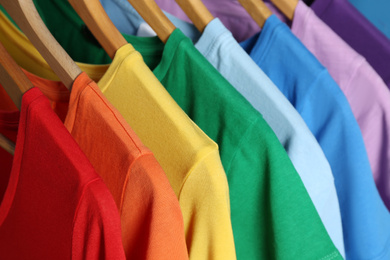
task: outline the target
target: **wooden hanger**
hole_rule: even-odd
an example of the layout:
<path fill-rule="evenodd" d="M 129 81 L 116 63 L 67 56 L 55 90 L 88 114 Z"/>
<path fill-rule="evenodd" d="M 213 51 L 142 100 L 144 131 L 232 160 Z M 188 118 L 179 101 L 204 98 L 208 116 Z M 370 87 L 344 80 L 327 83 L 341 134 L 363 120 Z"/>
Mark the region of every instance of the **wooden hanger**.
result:
<path fill-rule="evenodd" d="M 214 18 L 214 17 L 203 3 L 201 0 L 176 0 L 176 2 L 186 14 L 190 19 L 198 30 L 202 33 L 206 27 Z"/>
<path fill-rule="evenodd" d="M 10 140 L 6 137 L 4 135 L 0 134 L 0 147 L 1 147 L 9 153 L 13 155 L 14 155 L 15 149 L 15 144 Z"/>
<path fill-rule="evenodd" d="M 112 22 L 105 11 L 99 0 L 69 0 L 69 2 L 81 18 L 109 56 L 113 59 L 117 50 L 121 47 L 127 44 L 126 40 Z"/>
<path fill-rule="evenodd" d="M 272 3 L 290 20 L 292 20 L 293 19 L 296 7 L 299 1 L 300 0 L 271 0 Z"/>
<path fill-rule="evenodd" d="M 176 29 L 175 25 L 171 22 L 158 6 L 154 0 L 127 0 L 134 8 L 138 13 L 147 23 L 155 32 L 162 42 L 166 43 L 168 39 L 172 32 Z"/>
<path fill-rule="evenodd" d="M 263 1 L 259 0 L 238 0 L 239 2 L 246 10 L 259 26 L 262 29 L 265 23 L 265 22 L 272 14 L 271 10 L 268 7 Z"/>
<path fill-rule="evenodd" d="M 58 43 L 47 28 L 38 13 L 32 0 L 0 0 L 0 3 L 14 20 L 37 49 L 63 83 L 69 89 L 71 89 L 73 82 L 81 72 L 81 70 L 75 63 Z"/>
<path fill-rule="evenodd" d="M 16 106 L 20 109 L 21 107 L 22 97 L 24 93 L 28 90 L 34 86 L 32 84 L 27 77 L 22 71 L 6 50 L 4 46 L 0 42 L 0 82 Z"/>
<path fill-rule="evenodd" d="M 4 46 L 0 42 L 0 82 L 3 87 L 11 98 L 15 104 L 20 110 L 21 107 L 22 97 L 24 93 L 33 87 L 32 83 L 31 83 L 27 77 L 22 71 L 6 50 Z M 15 145 L 7 138 L 4 135 L 0 134 L 0 147 L 4 148 L 8 153 L 14 154 L 15 149 Z"/>

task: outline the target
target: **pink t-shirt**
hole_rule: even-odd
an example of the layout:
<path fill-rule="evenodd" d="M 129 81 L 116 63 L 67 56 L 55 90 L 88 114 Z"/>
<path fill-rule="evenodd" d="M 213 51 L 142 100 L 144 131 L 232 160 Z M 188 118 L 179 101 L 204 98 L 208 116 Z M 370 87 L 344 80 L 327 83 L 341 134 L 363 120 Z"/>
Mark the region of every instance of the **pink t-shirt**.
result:
<path fill-rule="evenodd" d="M 352 109 L 354 115 L 357 120 L 363 135 L 364 141 L 377 187 L 388 209 L 390 209 L 390 180 L 387 176 L 390 172 L 390 141 L 389 137 L 390 125 L 390 92 L 386 85 L 382 79 L 363 57 L 354 50 L 320 19 L 316 15 L 303 1 L 299 1 L 292 24 L 291 30 L 328 70 L 331 75 L 341 88 L 348 100 Z"/>

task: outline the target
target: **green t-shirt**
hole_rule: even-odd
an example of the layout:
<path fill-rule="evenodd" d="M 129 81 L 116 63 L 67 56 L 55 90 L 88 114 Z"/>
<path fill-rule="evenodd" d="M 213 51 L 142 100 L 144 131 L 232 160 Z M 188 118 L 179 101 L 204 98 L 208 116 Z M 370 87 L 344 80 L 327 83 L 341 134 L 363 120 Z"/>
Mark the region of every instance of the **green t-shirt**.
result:
<path fill-rule="evenodd" d="M 177 28 L 172 34 L 165 45 L 157 38 L 142 38 L 126 35 L 127 40 L 141 53 L 146 63 L 177 103 L 204 132 L 219 145 L 221 160 L 228 178 L 231 207 L 232 225 L 238 259 L 342 259 L 327 233 L 301 180 L 284 149 L 271 129 L 262 117 L 219 73 L 195 48 L 192 42 Z M 111 62 L 108 57 L 85 28 L 84 24 L 66 1 L 53 1 L 35 0 L 38 9 L 50 30 L 67 52 L 77 61 L 98 64 Z"/>

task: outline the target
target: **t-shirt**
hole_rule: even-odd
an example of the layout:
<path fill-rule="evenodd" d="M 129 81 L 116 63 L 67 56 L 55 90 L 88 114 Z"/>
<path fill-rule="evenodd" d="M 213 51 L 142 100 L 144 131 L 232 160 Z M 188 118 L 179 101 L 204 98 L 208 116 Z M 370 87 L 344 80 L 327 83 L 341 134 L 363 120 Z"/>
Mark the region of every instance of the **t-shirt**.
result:
<path fill-rule="evenodd" d="M 122 237 L 127 259 L 186 259 L 188 255 L 185 242 L 183 222 L 183 218 L 178 201 L 165 174 L 150 150 L 144 146 L 120 114 L 105 98 L 96 84 L 88 77 L 86 73 L 82 73 L 73 84 L 69 104 L 69 109 L 65 122 L 66 127 L 86 154 L 96 170 L 100 174 L 112 193 L 115 200 L 121 216 L 122 232 Z"/>
<path fill-rule="evenodd" d="M 338 84 L 347 98 L 356 119 L 360 127 L 374 177 L 379 191 L 388 209 L 390 208 L 390 180 L 386 182 L 387 176 L 390 172 L 390 142 L 389 138 L 390 120 L 390 91 L 380 77 L 367 62 L 363 57 L 356 52 L 315 15 L 315 14 L 304 2 L 300 1 L 296 8 L 291 30 L 328 70 L 330 74 Z"/>
<path fill-rule="evenodd" d="M 308 259 L 327 258 L 337 259 L 341 257 L 328 235 L 302 182 L 277 138 L 261 116 L 207 61 L 195 48 L 190 40 L 177 29 L 173 32 L 164 48 L 163 43 L 154 37 L 154 40 L 131 37 L 133 46 L 142 53 L 147 64 L 154 69 L 154 73 L 178 104 L 203 131 L 219 145 L 221 159 L 228 179 L 232 222 L 237 257 L 243 259 L 265 259 L 274 258 L 287 259 L 303 257 Z M 78 46 L 83 41 L 77 41 Z"/>
<path fill-rule="evenodd" d="M 104 94 L 120 112 L 145 144 L 152 150 L 164 170 L 179 201 L 183 214 L 187 245 L 190 258 L 199 259 L 236 259 L 235 249 L 230 214 L 229 190 L 226 175 L 222 166 L 217 144 L 210 139 L 200 128 L 196 126 L 180 108 L 142 60 L 142 56 L 129 44 L 120 48 L 116 53 L 113 62 L 98 84 Z"/>
<path fill-rule="evenodd" d="M 367 0 L 349 0 L 349 2 L 353 4 L 360 12 L 384 34 L 390 39 L 390 20 L 388 16 L 388 10 L 390 10 L 390 2 L 387 0 L 377 0 L 374 2 Z"/>
<path fill-rule="evenodd" d="M 273 83 L 269 79 L 239 45 L 232 35 L 224 26 L 217 17 L 208 24 L 195 46 L 212 65 L 260 112 L 271 127 L 284 147 L 301 178 L 327 230 L 336 246 L 343 256 L 344 250 L 339 204 L 330 167 L 318 143 L 296 110 Z M 138 34 L 142 34 L 146 36 L 155 34 L 134 9 L 127 0 L 122 1 L 103 1 L 104 7 L 110 10 L 109 15 L 119 24 L 114 24 L 119 28 L 124 28 Z M 192 25 L 169 15 L 171 20 L 178 28 L 183 29 L 190 38 L 196 36 L 197 29 Z"/>
<path fill-rule="evenodd" d="M 124 117 L 147 147 L 151 149 L 164 170 L 173 189 L 179 200 L 184 218 L 184 224 L 188 251 L 190 257 L 204 259 L 208 257 L 230 259 L 235 257 L 234 243 L 231 226 L 229 196 L 227 182 L 218 151 L 218 146 L 201 130 L 188 117 L 174 101 L 161 84 L 147 67 L 139 54 L 129 44 L 118 50 L 112 65 L 99 83 L 101 90 Z M 37 73 L 50 78 L 56 77 L 39 54 L 32 48 L 23 50 L 23 46 L 31 45 L 27 39 L 17 31 L 5 30 L 3 34 L 11 37 L 4 37 L 3 42 L 9 49 L 17 46 L 14 59 L 18 53 L 23 53 L 24 59 L 18 60 L 21 64 L 25 61 L 34 61 L 30 64 L 24 64 L 29 68 L 33 68 Z M 48 85 L 57 91 L 50 91 L 51 100 L 56 100 L 53 109 L 66 106 L 66 113 L 69 100 L 69 92 L 61 83 L 34 77 L 37 85 L 42 86 Z M 81 68 L 91 74 L 99 75 L 101 68 L 107 70 L 108 66 L 93 66 L 85 64 L 79 64 Z M 10 29 L 15 27 L 3 20 L 8 25 L 1 27 Z M 11 43 L 6 39 L 12 39 Z M 66 114 L 61 117 L 66 118 Z"/>
<path fill-rule="evenodd" d="M 390 40 L 384 35 L 372 24 L 353 6 L 346 0 L 316 0 L 311 6 L 314 12 L 335 32 L 345 41 L 360 54 L 367 59 L 370 64 L 382 78 L 390 89 L 390 72 L 389 68 L 390 54 Z"/>
<path fill-rule="evenodd" d="M 347 259 L 388 259 L 390 252 L 389 247 L 390 216 L 379 195 L 374 182 L 361 133 L 347 100 L 339 87 L 331 77 L 328 72 L 291 32 L 289 28 L 274 15 L 267 19 L 261 33 L 241 44 L 256 62 L 290 101 L 301 115 L 319 142 L 331 166 L 334 177 L 339 200 L 343 227 L 345 249 Z"/>
<path fill-rule="evenodd" d="M 0 235 L 0 254 L 2 259 L 125 259 L 121 240 L 119 215 L 111 194 L 86 157 L 62 123 L 52 110 L 48 100 L 37 87 L 30 89 L 23 95 L 21 112 L 14 112 L 14 106 L 7 107 L 10 99 L 0 85 L 0 133 L 16 142 L 15 155 L 6 154 L 5 150 L 0 149 L 1 166 L 0 171 L 1 180 Z"/>

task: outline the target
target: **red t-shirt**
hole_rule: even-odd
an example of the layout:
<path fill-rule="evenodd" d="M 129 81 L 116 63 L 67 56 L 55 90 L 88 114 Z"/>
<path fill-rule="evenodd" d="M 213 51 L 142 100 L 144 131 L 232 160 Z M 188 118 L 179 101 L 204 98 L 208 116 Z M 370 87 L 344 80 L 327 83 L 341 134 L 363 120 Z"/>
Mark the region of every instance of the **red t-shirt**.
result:
<path fill-rule="evenodd" d="M 112 196 L 105 185 L 63 124 L 51 108 L 48 99 L 42 94 L 38 88 L 33 88 L 24 94 L 20 116 L 18 112 L 0 111 L 0 132 L 15 141 L 17 132 L 17 140 L 14 158 L 0 148 L 0 217 L 0 259 L 125 259 L 121 238 L 120 221 L 119 214 Z M 0 110 L 5 103 L 4 91 L 0 91 Z"/>

